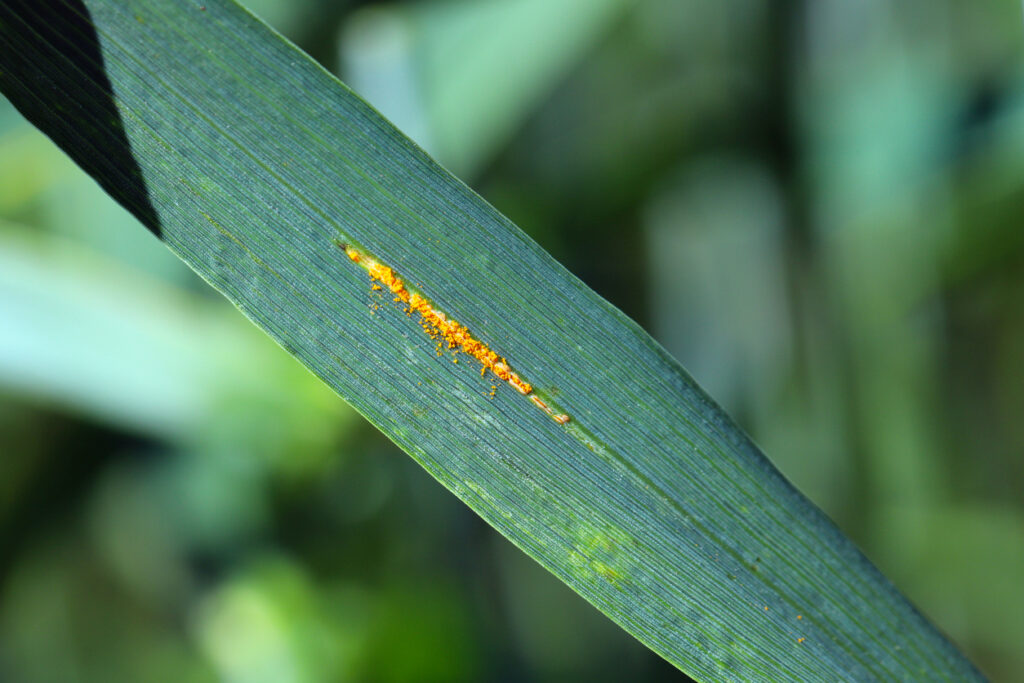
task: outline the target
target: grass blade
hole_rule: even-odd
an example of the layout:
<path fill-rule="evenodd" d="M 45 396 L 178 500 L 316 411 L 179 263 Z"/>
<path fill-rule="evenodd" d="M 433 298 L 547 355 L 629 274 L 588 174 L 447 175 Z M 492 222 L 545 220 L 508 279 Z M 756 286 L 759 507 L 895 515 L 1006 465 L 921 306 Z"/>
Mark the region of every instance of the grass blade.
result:
<path fill-rule="evenodd" d="M 696 678 L 706 680 L 968 680 L 981 677 L 818 510 L 789 485 L 749 440 L 646 333 L 575 278 L 495 210 L 434 162 L 349 90 L 292 46 L 232 2 L 12 0 L 0 5 L 0 90 L 193 268 L 493 526 L 644 643 Z M 427 331 L 437 333 L 439 311 L 456 320 L 511 367 L 476 360 L 437 345 L 386 288 L 372 290 L 368 272 L 399 295 L 421 295 Z"/>

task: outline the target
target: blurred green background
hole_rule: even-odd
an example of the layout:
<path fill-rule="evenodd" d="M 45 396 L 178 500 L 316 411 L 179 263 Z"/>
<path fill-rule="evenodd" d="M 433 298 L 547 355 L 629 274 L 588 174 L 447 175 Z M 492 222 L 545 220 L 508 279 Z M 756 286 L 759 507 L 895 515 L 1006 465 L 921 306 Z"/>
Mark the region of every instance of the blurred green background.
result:
<path fill-rule="evenodd" d="M 774 462 L 842 527 L 895 582 L 995 680 L 1024 678 L 1024 38 L 1020 0 L 427 0 L 392 3 L 252 0 L 246 4 L 341 77 L 598 291 L 650 330 L 759 442 Z M 677 680 L 680 676 L 502 539 L 205 285 L 0 99 L 0 679 L 16 681 L 444 681 Z"/>

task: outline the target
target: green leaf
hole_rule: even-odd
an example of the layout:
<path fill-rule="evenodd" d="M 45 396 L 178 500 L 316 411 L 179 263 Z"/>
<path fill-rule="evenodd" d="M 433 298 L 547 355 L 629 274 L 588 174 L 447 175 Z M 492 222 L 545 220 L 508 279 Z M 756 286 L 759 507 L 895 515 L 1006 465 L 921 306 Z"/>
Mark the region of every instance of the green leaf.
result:
<path fill-rule="evenodd" d="M 394 122 L 451 170 L 465 175 L 476 171 L 557 81 L 578 60 L 631 0 L 447 0 L 440 2 L 371 6 L 356 14 L 349 23 L 341 45 L 346 78 L 358 92 L 377 104 L 385 115 L 402 117 Z M 501 25 L 502 29 L 497 35 L 487 28 Z M 503 74 L 496 88 L 494 73 Z"/>
<path fill-rule="evenodd" d="M 227 1 L 192 2 L 93 0 L 9 0 L 0 6 L 0 90 L 183 259 L 488 522 L 636 637 L 688 673 L 701 680 L 970 680 L 981 675 L 930 625 L 829 521 L 775 470 L 754 445 L 645 332 L 575 278 L 506 219 L 438 165 L 338 81 L 238 6 Z M 420 321 L 371 288 L 364 267 L 375 260 L 394 268 L 401 278 L 500 355 L 534 388 L 533 396 L 572 417 L 563 425 L 465 355 L 453 357 L 420 329 Z M 361 263 L 350 262 L 336 243 L 358 246 Z"/>
<path fill-rule="evenodd" d="M 157 435 L 171 441 L 199 430 L 218 405 L 237 401 L 238 396 L 283 404 L 282 387 L 305 398 L 330 392 L 228 307 L 170 286 L 67 241 L 44 234 L 29 235 L 27 228 L 0 223 L 0 388 L 25 393 L 131 431 Z M 325 400 L 305 400 L 303 409 L 314 413 Z M 330 411 L 335 424 L 347 411 Z M 251 372 L 252 364 L 262 372 Z"/>

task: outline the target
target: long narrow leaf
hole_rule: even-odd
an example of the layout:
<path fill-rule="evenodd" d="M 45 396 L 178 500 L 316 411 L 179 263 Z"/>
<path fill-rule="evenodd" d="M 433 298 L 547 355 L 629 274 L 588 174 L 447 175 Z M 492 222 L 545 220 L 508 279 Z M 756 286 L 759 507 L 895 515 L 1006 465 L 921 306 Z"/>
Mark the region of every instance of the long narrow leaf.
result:
<path fill-rule="evenodd" d="M 981 677 L 824 516 L 784 479 L 749 440 L 646 333 L 575 278 L 487 203 L 441 168 L 361 100 L 291 45 L 229 0 L 189 1 L 149 0 L 7 0 L 0 5 L 0 87 L 11 101 L 192 267 L 488 522 L 640 640 L 697 679 L 712 680 L 966 680 Z"/>

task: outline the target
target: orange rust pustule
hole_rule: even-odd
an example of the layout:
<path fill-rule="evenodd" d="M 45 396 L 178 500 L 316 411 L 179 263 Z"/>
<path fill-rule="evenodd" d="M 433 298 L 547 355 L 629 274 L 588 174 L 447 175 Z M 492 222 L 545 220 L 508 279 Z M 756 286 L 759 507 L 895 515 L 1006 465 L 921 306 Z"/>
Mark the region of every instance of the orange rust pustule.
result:
<path fill-rule="evenodd" d="M 436 343 L 437 356 L 442 356 L 445 349 L 464 352 L 482 363 L 481 376 L 485 376 L 488 370 L 514 388 L 521 394 L 529 397 L 532 403 L 562 426 L 571 421 L 568 415 L 555 412 L 532 391 L 534 387 L 509 368 L 507 361 L 471 335 L 468 328 L 435 309 L 426 298 L 408 289 L 402 279 L 398 277 L 392 269 L 350 245 L 336 242 L 343 249 L 350 260 L 367 270 L 372 282 L 372 289 L 376 291 L 387 289 L 395 302 L 403 304 L 406 313 L 411 316 L 414 311 L 419 314 L 421 327 Z M 493 398 L 496 387 L 492 386 L 489 396 Z"/>
<path fill-rule="evenodd" d="M 392 293 L 394 301 L 405 304 L 407 313 L 417 312 L 420 316 L 421 324 L 426 332 L 439 343 L 439 352 L 445 347 L 462 351 L 480 361 L 484 371 L 489 370 L 501 379 L 507 382 L 523 395 L 529 395 L 533 390 L 532 385 L 522 379 L 508 367 L 507 361 L 471 335 L 468 328 L 437 310 L 423 297 L 408 290 L 404 283 L 390 267 L 367 259 L 367 269 L 371 278 L 378 281 Z M 349 247 L 346 252 L 353 261 L 358 262 L 363 258 L 360 253 Z"/>

